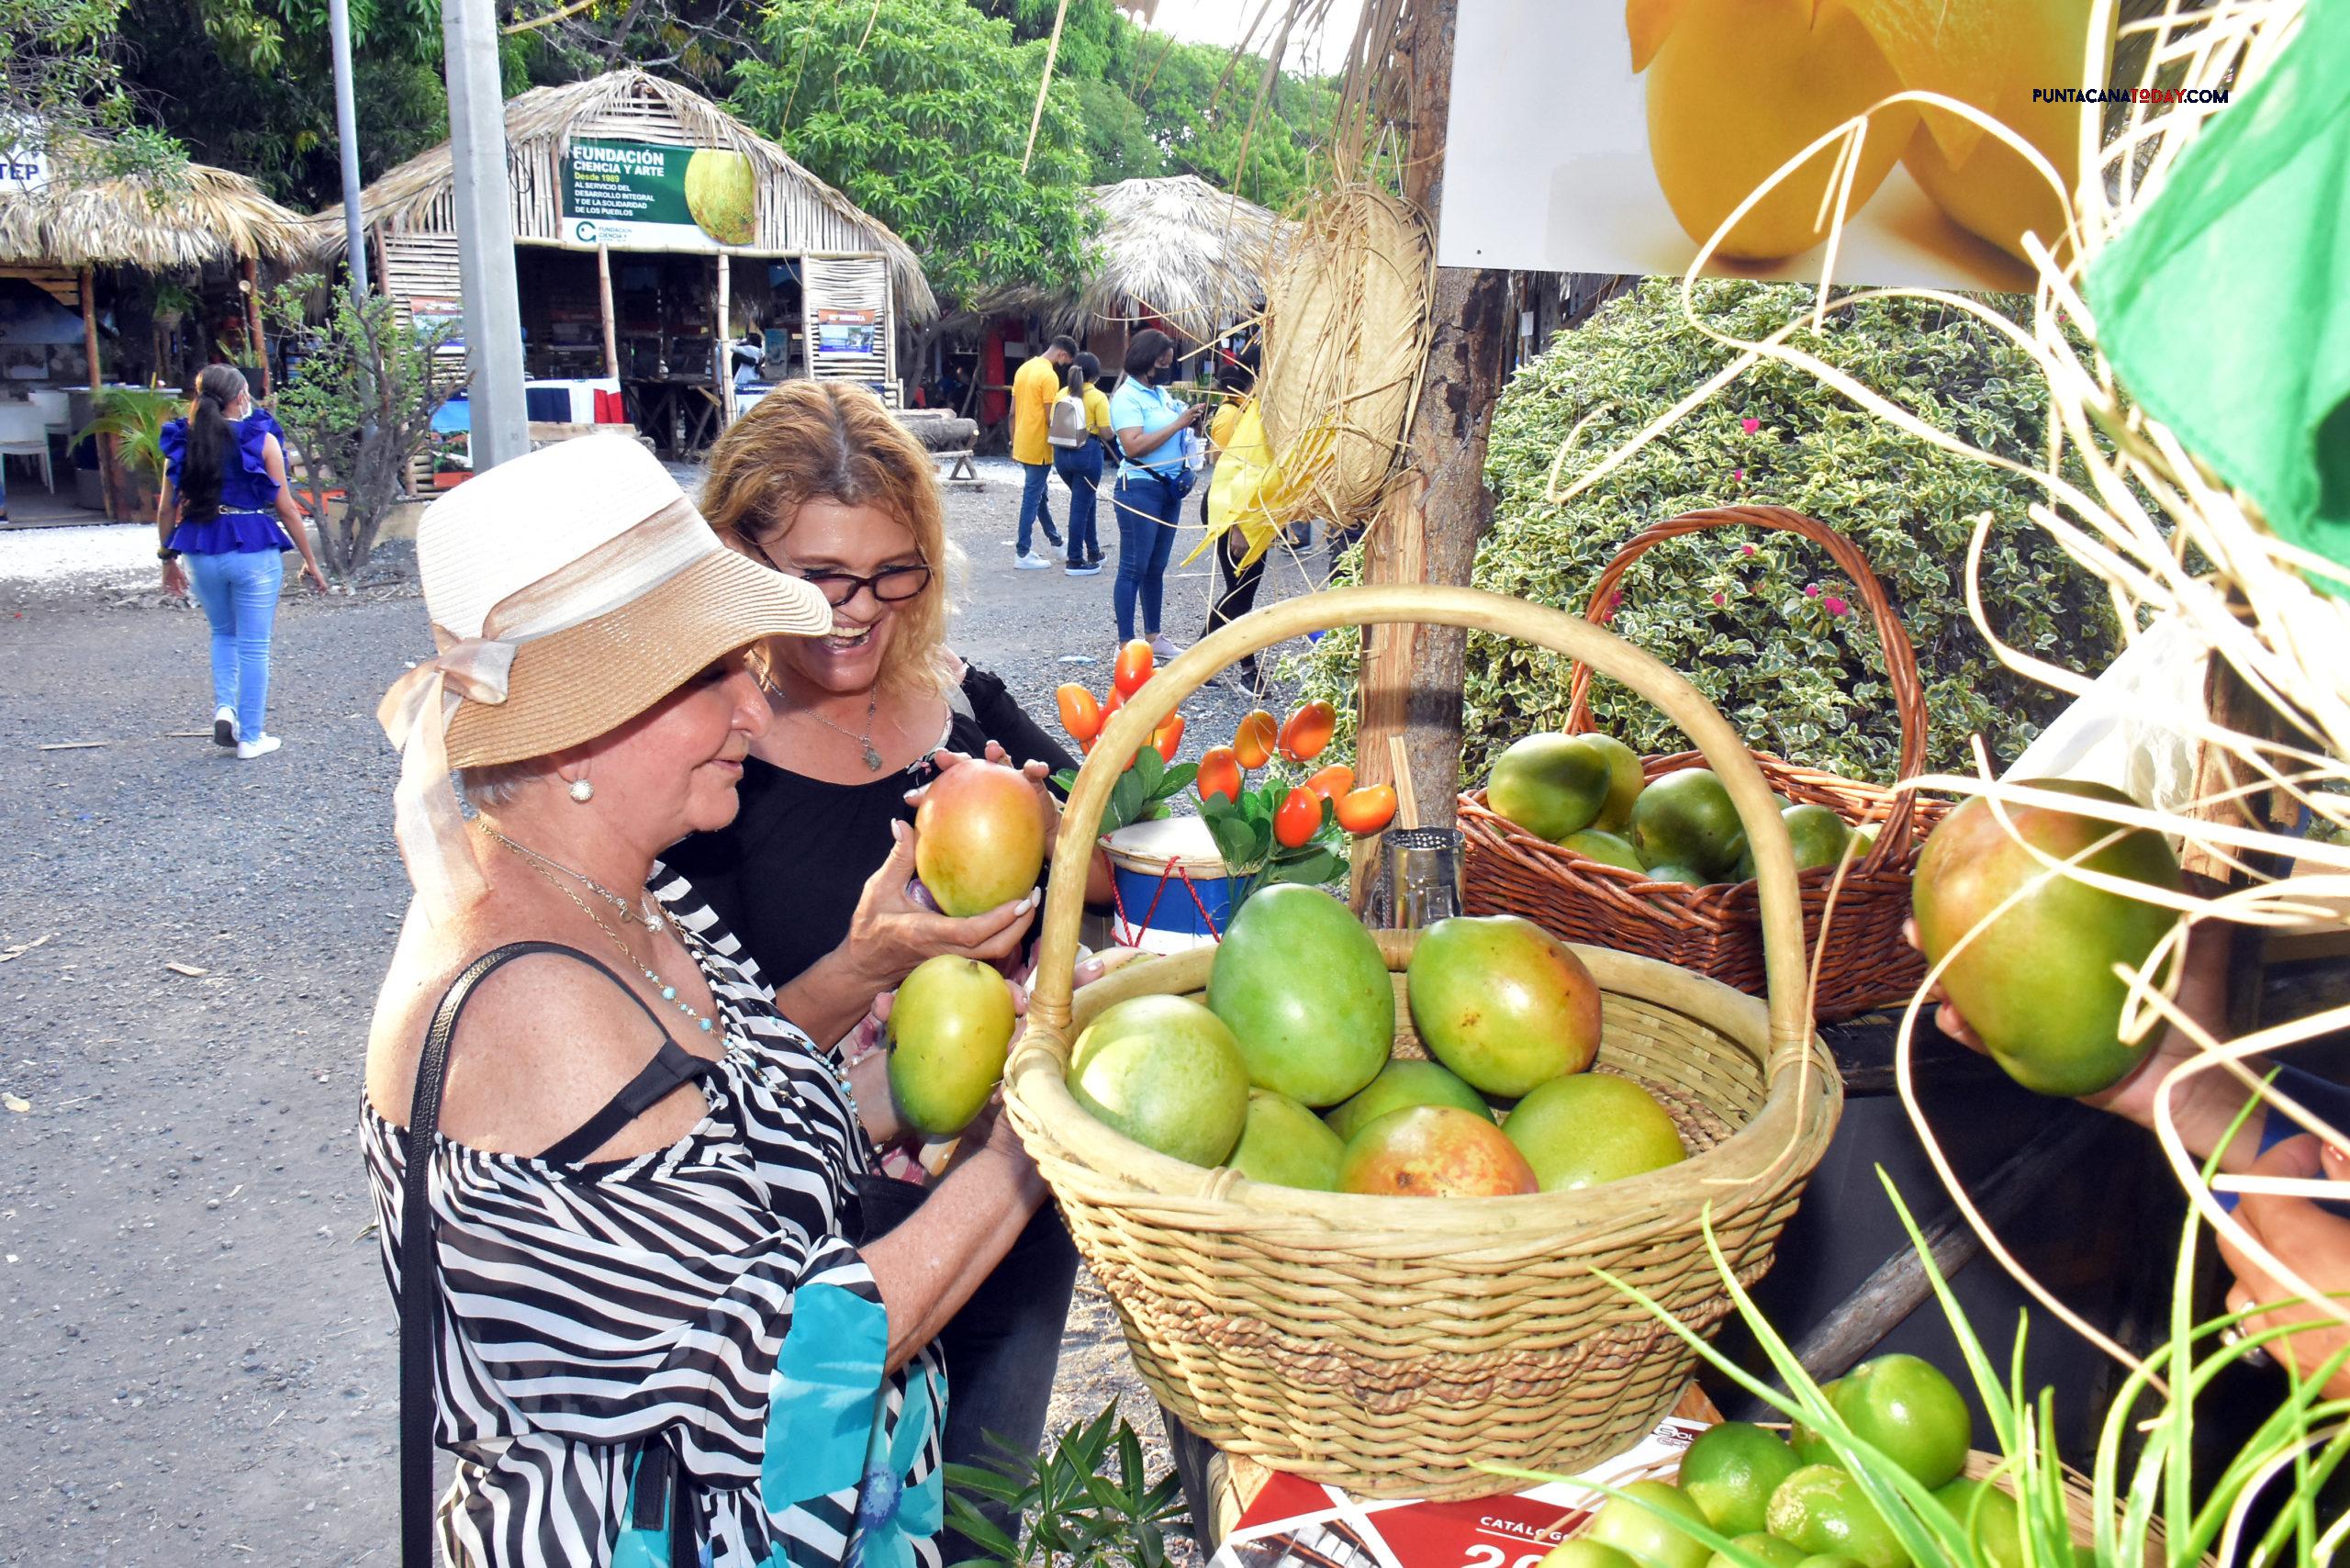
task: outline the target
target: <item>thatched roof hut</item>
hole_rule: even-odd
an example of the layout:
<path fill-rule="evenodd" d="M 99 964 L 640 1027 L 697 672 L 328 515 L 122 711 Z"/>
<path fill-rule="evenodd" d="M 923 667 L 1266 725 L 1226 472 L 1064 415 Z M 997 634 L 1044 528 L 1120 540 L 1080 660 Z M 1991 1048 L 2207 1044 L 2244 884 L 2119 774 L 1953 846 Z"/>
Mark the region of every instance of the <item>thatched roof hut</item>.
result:
<path fill-rule="evenodd" d="M 621 69 L 583 82 L 531 89 L 506 102 L 505 123 L 518 245 L 564 245 L 561 197 L 564 161 L 576 136 L 730 149 L 749 159 L 762 192 L 754 240 L 733 250 L 746 256 L 878 254 L 887 264 L 897 310 L 917 322 L 934 317 L 938 308 L 913 252 L 888 227 L 799 164 L 778 146 L 698 94 L 635 69 Z M 361 194 L 363 228 L 381 228 L 390 234 L 454 232 L 451 147 L 444 143 L 387 172 Z M 307 220 L 314 252 L 322 259 L 340 255 L 346 242 L 342 207 L 340 203 Z"/>
<path fill-rule="evenodd" d="M 1190 174 L 1090 187 L 1085 200 L 1100 225 L 1091 241 L 1101 254 L 1100 265 L 1074 291 L 1010 290 L 979 302 L 978 315 L 1035 311 L 1052 328 L 1087 330 L 1098 324 L 1125 324 L 1154 315 L 1192 339 L 1204 339 L 1261 305 L 1272 258 L 1295 230 L 1294 223 Z"/>
<path fill-rule="evenodd" d="M 225 260 L 293 261 L 306 254 L 310 240 L 304 218 L 269 199 L 246 177 L 207 165 L 189 164 L 183 182 L 159 183 L 128 177 L 81 184 L 51 183 L 30 193 L 0 197 L 0 264 L 68 268 L 124 266 L 151 271 L 177 271 Z"/>

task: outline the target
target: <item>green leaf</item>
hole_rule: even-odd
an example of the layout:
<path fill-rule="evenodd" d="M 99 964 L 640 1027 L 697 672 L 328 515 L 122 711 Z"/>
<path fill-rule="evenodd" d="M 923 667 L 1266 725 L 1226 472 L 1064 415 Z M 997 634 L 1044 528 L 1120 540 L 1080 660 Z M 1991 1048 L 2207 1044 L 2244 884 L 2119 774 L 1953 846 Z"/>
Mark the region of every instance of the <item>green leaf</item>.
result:
<path fill-rule="evenodd" d="M 1078 771 L 1073 768 L 1064 768 L 1051 775 L 1048 781 L 1057 790 L 1064 796 L 1074 788 Z"/>
<path fill-rule="evenodd" d="M 1133 760 L 1132 773 L 1140 779 L 1143 797 L 1147 799 L 1157 796 L 1158 784 L 1165 775 L 1166 763 L 1155 747 L 1147 743 Z"/>
<path fill-rule="evenodd" d="M 1291 883 L 1318 886 L 1331 881 L 1347 868 L 1347 863 L 1328 849 L 1316 846 L 1303 853 L 1288 852 L 1273 860 L 1267 869 L 1266 884 Z"/>
<path fill-rule="evenodd" d="M 1248 822 L 1234 812 L 1216 814 L 1203 814 L 1219 856 L 1230 871 L 1241 872 L 1252 868 L 1261 857 L 1256 831 Z"/>
<path fill-rule="evenodd" d="M 1130 769 L 1121 775 L 1112 791 L 1111 801 L 1102 824 L 1103 832 L 1113 831 L 1136 821 L 1145 794 L 1140 777 L 1136 771 Z"/>
<path fill-rule="evenodd" d="M 1168 768 L 1153 797 L 1159 800 L 1171 799 L 1190 787 L 1198 774 L 1198 764 L 1187 762 L 1177 764 Z"/>

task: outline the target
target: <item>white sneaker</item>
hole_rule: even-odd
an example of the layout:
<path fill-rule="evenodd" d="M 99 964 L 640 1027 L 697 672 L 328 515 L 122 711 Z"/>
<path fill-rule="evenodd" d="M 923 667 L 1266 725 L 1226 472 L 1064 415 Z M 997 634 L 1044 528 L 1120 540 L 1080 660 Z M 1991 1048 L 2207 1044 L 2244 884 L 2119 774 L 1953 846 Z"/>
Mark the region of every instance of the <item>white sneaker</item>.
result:
<path fill-rule="evenodd" d="M 278 737 L 264 734 L 251 741 L 239 741 L 236 749 L 239 760 L 249 760 L 267 755 L 278 749 L 283 744 Z"/>
<path fill-rule="evenodd" d="M 1184 645 L 1176 644 L 1162 633 L 1152 636 L 1149 640 L 1155 657 L 1161 660 L 1171 660 L 1186 650 Z"/>
<path fill-rule="evenodd" d="M 224 705 L 217 710 L 213 722 L 212 736 L 215 745 L 225 748 L 234 746 L 238 741 L 238 724 L 233 709 Z"/>
<path fill-rule="evenodd" d="M 1029 553 L 1016 557 L 1014 564 L 1016 569 L 1026 570 L 1046 570 L 1050 568 L 1051 562 L 1032 549 Z"/>

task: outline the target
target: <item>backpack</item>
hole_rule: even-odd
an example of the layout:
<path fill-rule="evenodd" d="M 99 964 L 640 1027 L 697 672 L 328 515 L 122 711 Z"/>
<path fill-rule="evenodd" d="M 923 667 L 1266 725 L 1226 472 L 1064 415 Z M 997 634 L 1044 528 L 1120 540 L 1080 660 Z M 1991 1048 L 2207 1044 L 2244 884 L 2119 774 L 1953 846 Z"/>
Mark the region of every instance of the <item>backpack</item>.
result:
<path fill-rule="evenodd" d="M 1086 411 L 1082 397 L 1065 391 L 1050 407 L 1048 418 L 1048 441 L 1051 445 L 1072 448 L 1083 445 L 1088 436 Z"/>

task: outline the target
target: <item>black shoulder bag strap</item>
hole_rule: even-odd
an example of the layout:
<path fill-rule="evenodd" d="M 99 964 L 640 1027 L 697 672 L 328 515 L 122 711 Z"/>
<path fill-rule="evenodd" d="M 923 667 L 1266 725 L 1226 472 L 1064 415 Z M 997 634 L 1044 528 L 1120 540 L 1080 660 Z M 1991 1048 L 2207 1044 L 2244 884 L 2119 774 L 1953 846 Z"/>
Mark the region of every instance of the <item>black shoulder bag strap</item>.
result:
<path fill-rule="evenodd" d="M 525 941 L 500 946 L 473 961 L 453 982 L 435 1013 L 419 1058 L 408 1120 L 399 1238 L 400 1405 L 400 1506 L 403 1568 L 433 1568 L 433 1439 L 437 1397 L 433 1355 L 440 1338 L 440 1293 L 436 1286 L 432 1240 L 434 1221 L 429 1197 L 429 1180 L 452 1039 L 464 1010 L 478 984 L 493 971 L 516 958 L 540 953 L 560 954 L 602 972 L 635 1001 L 635 993 L 607 966 L 573 947 L 543 941 Z"/>

